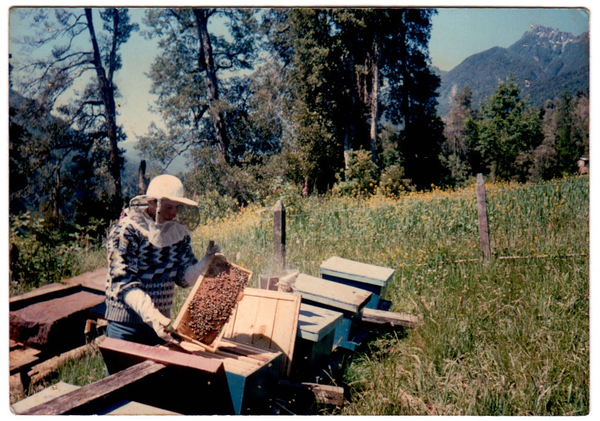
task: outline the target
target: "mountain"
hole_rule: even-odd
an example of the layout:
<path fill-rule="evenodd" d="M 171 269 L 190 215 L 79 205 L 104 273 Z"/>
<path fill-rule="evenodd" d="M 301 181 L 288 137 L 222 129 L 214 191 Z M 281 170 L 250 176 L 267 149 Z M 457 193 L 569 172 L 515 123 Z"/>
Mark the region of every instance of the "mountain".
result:
<path fill-rule="evenodd" d="M 541 26 L 535 26 L 525 33 L 520 40 L 507 48 L 497 47 L 470 56 L 449 72 L 440 72 L 434 69 L 441 78 L 438 112 L 444 118 L 448 112 L 452 91 L 459 92 L 466 84 L 471 87 L 473 95 L 473 104 L 475 108 L 487 97 L 494 93 L 499 83 L 506 80 L 511 74 L 515 76 L 523 97 L 528 96 L 532 106 L 542 106 L 546 100 L 555 98 L 567 90 L 574 93 L 580 89 L 589 94 L 589 31 L 576 37 L 572 34 Z"/>

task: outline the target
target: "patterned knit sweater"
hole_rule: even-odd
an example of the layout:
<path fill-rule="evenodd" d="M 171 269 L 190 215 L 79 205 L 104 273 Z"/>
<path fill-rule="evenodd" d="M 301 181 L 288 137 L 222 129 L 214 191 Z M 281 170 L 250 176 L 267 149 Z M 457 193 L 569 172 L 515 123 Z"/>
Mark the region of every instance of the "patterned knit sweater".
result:
<path fill-rule="evenodd" d="M 169 240 L 161 241 L 160 234 L 164 234 L 145 212 L 137 211 L 129 214 L 111 229 L 107 243 L 107 252 L 109 267 L 106 285 L 106 320 L 127 323 L 143 323 L 142 318 L 124 303 L 124 295 L 133 288 L 140 288 L 150 296 L 156 308 L 165 316 L 169 318 L 175 292 L 175 284 L 185 288 L 189 286 L 185 279 L 185 272 L 189 267 L 198 263 L 192 249 L 190 236 L 180 224 L 170 226 L 171 230 L 166 229 Z"/>

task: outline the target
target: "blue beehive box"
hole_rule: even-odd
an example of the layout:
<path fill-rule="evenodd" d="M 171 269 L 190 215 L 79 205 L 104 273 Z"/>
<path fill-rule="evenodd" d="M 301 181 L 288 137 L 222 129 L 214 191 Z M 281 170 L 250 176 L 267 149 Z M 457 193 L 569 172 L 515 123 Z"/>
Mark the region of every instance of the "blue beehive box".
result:
<path fill-rule="evenodd" d="M 311 374 L 316 373 L 319 369 L 332 353 L 334 342 L 335 332 L 338 327 L 342 323 L 343 317 L 342 313 L 312 305 L 306 303 L 302 303 L 300 309 L 296 344 L 294 352 L 293 365 L 293 375 L 297 377 L 305 377 Z"/>
<path fill-rule="evenodd" d="M 334 347 L 339 346 L 343 347 L 347 349 L 354 350 L 360 342 L 354 341 L 354 325 L 356 320 L 360 318 L 360 312 L 371 299 L 371 292 L 343 284 L 304 274 L 299 274 L 294 283 L 294 291 L 302 296 L 302 303 L 308 304 L 342 313 L 342 319 L 340 324 L 336 327 L 334 335 Z"/>
<path fill-rule="evenodd" d="M 336 256 L 332 256 L 320 265 L 320 273 L 322 278 L 328 280 L 350 286 L 363 289 L 372 293 L 371 299 L 366 306 L 368 308 L 377 309 L 383 307 L 386 290 L 388 284 L 395 272 L 394 269 L 354 261 Z"/>

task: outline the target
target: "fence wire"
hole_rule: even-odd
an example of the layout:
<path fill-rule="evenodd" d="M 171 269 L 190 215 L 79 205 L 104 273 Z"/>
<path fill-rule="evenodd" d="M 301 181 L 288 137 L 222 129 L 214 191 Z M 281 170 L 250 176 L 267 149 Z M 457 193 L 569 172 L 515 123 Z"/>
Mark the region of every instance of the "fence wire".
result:
<path fill-rule="evenodd" d="M 286 249 L 289 262 L 301 256 L 307 247 L 323 250 L 328 256 L 350 248 L 339 245 L 351 243 L 376 246 L 389 249 L 391 241 L 398 248 L 409 246 L 415 235 L 429 242 L 432 236 L 422 235 L 427 231 L 446 238 L 445 251 L 434 258 L 435 248 L 430 244 L 425 248 L 431 253 L 428 262 L 401 258 L 389 264 L 419 266 L 482 261 L 482 253 L 479 247 L 479 229 L 477 223 L 476 193 L 473 189 L 450 195 L 413 197 L 379 205 L 362 205 L 325 210 L 288 209 L 286 215 Z M 588 258 L 588 247 L 580 244 L 589 244 L 589 208 L 580 205 L 587 204 L 587 189 L 576 183 L 551 182 L 541 185 L 519 185 L 503 188 L 492 187 L 487 194 L 490 242 L 492 247 L 492 257 L 499 260 L 520 259 L 574 258 Z M 581 203 L 573 204 L 566 200 L 566 194 L 572 195 L 574 189 L 582 191 Z M 552 250 L 558 235 L 573 248 Z M 323 260 L 302 259 L 295 261 L 296 265 L 320 265 Z M 433 210 L 440 212 L 441 216 L 436 219 Z M 533 203 L 533 199 L 547 201 L 544 203 Z M 443 216 L 453 216 L 454 220 L 447 220 Z M 572 215 L 572 219 L 566 219 L 564 215 Z M 467 249 L 469 253 L 459 253 Z M 583 241 L 577 238 L 584 235 Z"/>

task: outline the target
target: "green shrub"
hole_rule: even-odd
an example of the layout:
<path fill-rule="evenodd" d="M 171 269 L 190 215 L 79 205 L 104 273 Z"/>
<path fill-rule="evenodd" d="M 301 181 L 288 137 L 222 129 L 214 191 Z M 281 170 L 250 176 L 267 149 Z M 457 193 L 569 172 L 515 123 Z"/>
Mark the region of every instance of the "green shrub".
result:
<path fill-rule="evenodd" d="M 70 230 L 46 227 L 44 219 L 34 217 L 28 212 L 21 215 L 11 216 L 9 237 L 11 253 L 10 272 L 11 277 L 10 288 L 10 296 L 20 294 L 46 284 L 58 282 L 85 271 L 97 268 L 103 260 L 104 251 L 92 234 L 98 232 L 103 221 L 91 220 L 89 227 L 73 225 Z"/>
<path fill-rule="evenodd" d="M 342 196 L 350 196 L 352 197 L 367 196 L 374 193 L 378 183 L 378 169 L 375 163 L 371 159 L 371 153 L 364 150 L 348 151 L 348 167 L 344 170 L 343 175 L 333 189 L 333 193 Z"/>

